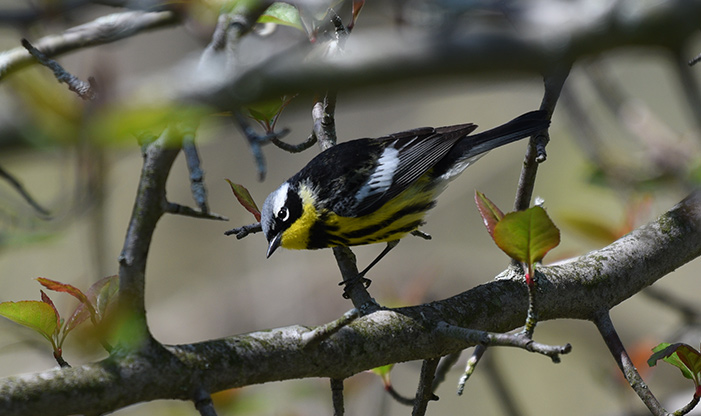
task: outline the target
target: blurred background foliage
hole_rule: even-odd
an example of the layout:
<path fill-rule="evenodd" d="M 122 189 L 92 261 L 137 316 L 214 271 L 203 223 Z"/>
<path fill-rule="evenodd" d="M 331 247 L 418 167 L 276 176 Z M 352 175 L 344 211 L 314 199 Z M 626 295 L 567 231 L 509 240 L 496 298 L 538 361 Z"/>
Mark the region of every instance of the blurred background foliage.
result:
<path fill-rule="evenodd" d="M 215 2 L 175 2 L 183 22 L 107 45 L 85 49 L 57 59 L 81 80 L 94 75 L 102 87 L 98 101 L 86 103 L 57 83 L 48 69 L 36 66 L 9 75 L 0 86 L 0 167 L 17 179 L 47 213 L 31 206 L 8 181 L 0 181 L 0 301 L 40 298 L 35 277 L 45 277 L 85 288 L 102 277 L 115 274 L 141 168 L 141 154 L 134 134 L 171 121 L 173 108 L 129 106 L 122 98 L 145 80 L 153 79 L 185 59 L 195 59 L 209 41 L 221 5 Z M 536 190 L 562 234 L 562 243 L 548 258 L 566 259 L 598 248 L 667 210 L 700 181 L 698 120 L 683 98 L 685 86 L 666 52 L 641 48 L 614 51 L 582 61 L 574 67 L 553 120 L 547 163 L 541 165 Z M 261 183 L 246 141 L 226 113 L 202 118 L 197 137 L 211 209 L 231 219 L 226 223 L 168 215 L 159 222 L 148 263 L 147 308 L 152 333 L 163 343 L 186 343 L 255 330 L 295 324 L 318 325 L 334 319 L 353 306 L 341 299 L 338 271 L 330 251 L 282 252 L 266 260 L 264 238 L 259 233 L 239 241 L 223 235 L 225 230 L 252 222 L 251 216 L 236 201 L 224 178 L 246 185 L 258 203 L 317 153 L 317 147 L 292 155 L 270 145 L 264 149 L 268 171 Z M 473 166 L 443 194 L 424 228 L 434 240 L 407 239 L 373 270 L 371 293 L 381 305 L 400 306 L 445 298 L 492 279 L 509 263 L 487 235 L 472 199 L 475 189 L 484 192 L 504 210 L 510 210 L 526 143 L 518 143 L 495 151 Z M 542 322 L 535 335 L 541 343 L 573 343 L 574 351 L 557 366 L 522 351 L 490 348 L 491 363 L 478 369 L 460 399 L 453 394 L 462 361 L 437 392 L 441 400 L 430 405 L 432 414 L 499 414 L 505 398 L 497 393 L 488 372 L 498 371 L 523 414 L 644 414 L 643 405 L 626 385 L 593 325 L 578 321 Z M 339 93 L 336 117 L 339 140 L 377 136 L 414 127 L 475 122 L 484 130 L 541 105 L 542 81 L 537 76 L 513 75 L 482 78 L 454 77 L 402 81 L 393 85 Z M 662 341 L 699 343 L 698 325 L 642 293 L 612 310 L 612 317 L 632 355 L 640 355 L 639 369 L 663 403 L 691 389 L 671 368 L 643 369 L 651 347 Z M 214 396 L 222 415 L 319 415 L 331 412 L 328 380 L 299 380 L 223 392 Z M 35 39 L 116 11 L 107 5 L 44 0 L 25 3 L 0 1 L 0 49 L 17 48 L 22 37 Z M 39 371 L 55 365 L 49 349 L 33 333 L 0 319 L 0 376 Z M 362 31 L 375 26 L 434 25 L 450 2 L 368 2 L 354 30 Z M 376 375 L 360 374 L 346 381 L 346 409 L 348 415 L 401 415 L 409 409 L 390 401 Z M 295 26 L 266 26 L 245 40 L 240 50 L 247 63 L 304 38 Z M 302 142 L 311 134 L 311 98 L 302 95 L 291 101 L 276 122 L 277 129 L 289 128 L 288 143 Z M 662 280 L 654 286 L 688 304 L 698 305 L 698 259 Z M 193 415 L 191 403 L 145 403 L 118 411 L 116 415 Z M 167 197 L 172 201 L 193 206 L 186 166 L 181 156 L 170 175 Z M 64 345 L 64 356 L 74 365 L 104 356 L 90 337 L 77 337 Z M 397 365 L 391 376 L 396 389 L 413 395 L 420 363 Z M 382 247 L 370 246 L 355 249 L 361 266 L 368 263 Z M 74 309 L 75 299 L 56 297 L 57 308 Z M 701 52 L 701 43 L 695 38 L 688 49 L 692 55 Z M 177 109 L 182 121 L 198 110 Z"/>

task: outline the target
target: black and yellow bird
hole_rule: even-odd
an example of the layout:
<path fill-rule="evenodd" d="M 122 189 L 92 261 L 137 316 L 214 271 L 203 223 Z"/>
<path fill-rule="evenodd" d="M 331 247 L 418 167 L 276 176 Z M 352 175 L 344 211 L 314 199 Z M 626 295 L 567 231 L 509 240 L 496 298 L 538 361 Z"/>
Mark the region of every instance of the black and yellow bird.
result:
<path fill-rule="evenodd" d="M 267 251 L 268 258 L 279 247 L 291 249 L 317 249 L 339 246 L 352 246 L 386 242 L 388 247 L 361 273 L 360 278 L 402 238 L 418 229 L 423 223 L 427 211 L 434 207 L 436 198 L 449 182 L 485 153 L 495 148 L 529 136 L 547 128 L 550 120 L 544 111 L 532 111 L 505 124 L 478 134 L 468 135 L 478 127 L 470 123 L 436 128 L 426 127 L 393 134 L 384 137 L 356 139 L 333 146 L 315 157 L 301 170 L 266 197 L 261 214 L 261 225 L 269 245 Z"/>

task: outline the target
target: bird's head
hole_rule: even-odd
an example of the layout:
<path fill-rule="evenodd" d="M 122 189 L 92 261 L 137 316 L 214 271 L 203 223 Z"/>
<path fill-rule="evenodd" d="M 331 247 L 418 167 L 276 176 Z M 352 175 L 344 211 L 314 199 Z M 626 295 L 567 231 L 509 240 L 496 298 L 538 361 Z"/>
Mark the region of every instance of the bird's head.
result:
<path fill-rule="evenodd" d="M 261 213 L 261 223 L 262 229 L 268 242 L 267 257 L 270 257 L 277 248 L 283 245 L 283 235 L 302 214 L 302 200 L 296 191 L 292 188 L 288 182 L 285 182 L 268 196 L 263 205 Z"/>

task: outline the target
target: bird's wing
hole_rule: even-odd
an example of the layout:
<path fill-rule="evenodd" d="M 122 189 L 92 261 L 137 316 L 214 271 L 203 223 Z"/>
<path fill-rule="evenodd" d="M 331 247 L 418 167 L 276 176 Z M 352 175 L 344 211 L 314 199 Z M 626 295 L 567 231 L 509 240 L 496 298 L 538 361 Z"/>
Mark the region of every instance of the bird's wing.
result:
<path fill-rule="evenodd" d="M 352 216 L 362 216 L 371 213 L 405 190 L 416 180 L 431 169 L 439 160 L 445 156 L 457 141 L 472 132 L 477 126 L 473 124 L 463 124 L 454 126 L 444 127 L 439 130 L 431 128 L 421 128 L 395 134 L 378 139 L 384 143 L 384 148 L 372 172 L 354 194 L 354 200 L 352 204 L 347 204 L 345 209 L 341 208 L 339 215 Z"/>

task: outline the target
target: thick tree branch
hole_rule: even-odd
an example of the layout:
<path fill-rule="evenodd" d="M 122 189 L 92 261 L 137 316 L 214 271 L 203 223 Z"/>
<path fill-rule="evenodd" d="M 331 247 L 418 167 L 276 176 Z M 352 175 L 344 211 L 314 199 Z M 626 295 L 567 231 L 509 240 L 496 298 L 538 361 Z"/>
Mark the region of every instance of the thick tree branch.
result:
<path fill-rule="evenodd" d="M 628 46 L 659 47 L 672 50 L 697 32 L 701 14 L 701 0 L 672 0 L 651 6 L 647 3 L 613 3 L 612 9 L 602 14 L 582 12 L 588 2 L 573 3 L 573 7 L 553 13 L 533 7 L 528 13 L 542 16 L 542 21 L 520 24 L 518 33 L 472 33 L 465 35 L 458 31 L 437 37 L 434 33 L 410 32 L 408 28 L 399 34 L 393 29 L 356 33 L 350 38 L 345 52 L 341 57 L 325 56 L 307 48 L 299 48 L 267 60 L 245 72 L 214 82 L 181 83 L 177 84 L 186 87 L 179 92 L 181 99 L 208 104 L 220 109 L 284 95 L 305 92 L 356 90 L 360 87 L 387 85 L 408 79 L 475 74 L 487 77 L 506 72 L 513 73 L 546 74 L 553 68 L 574 62 L 581 58 Z M 571 21 L 580 22 L 574 26 Z"/>
<path fill-rule="evenodd" d="M 505 332 L 522 325 L 527 307 L 526 289 L 521 277 L 512 276 L 487 283 L 450 298 L 420 306 L 377 311 L 354 321 L 317 345 L 309 345 L 304 335 L 312 328 L 296 326 L 257 332 L 193 344 L 166 347 L 169 353 L 150 356 L 131 354 L 120 360 L 109 359 L 98 363 L 29 375 L 8 377 L 0 381 L 0 404 L 7 416 L 34 414 L 44 415 L 104 412 L 134 403 L 158 399 L 190 399 L 201 385 L 212 391 L 272 381 L 309 377 L 345 378 L 361 371 L 394 362 L 440 357 L 469 347 L 470 343 L 439 335 L 435 329 L 437 322 L 446 321 L 453 325 L 496 332 Z M 701 191 L 697 191 L 658 219 L 634 231 L 610 245 L 564 264 L 540 267 L 543 276 L 539 282 L 539 315 L 542 320 L 563 318 L 591 320 L 687 262 L 701 255 Z"/>

